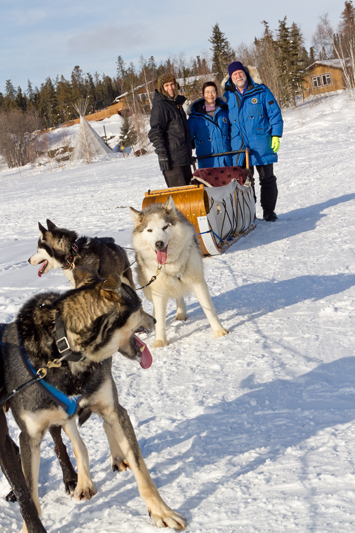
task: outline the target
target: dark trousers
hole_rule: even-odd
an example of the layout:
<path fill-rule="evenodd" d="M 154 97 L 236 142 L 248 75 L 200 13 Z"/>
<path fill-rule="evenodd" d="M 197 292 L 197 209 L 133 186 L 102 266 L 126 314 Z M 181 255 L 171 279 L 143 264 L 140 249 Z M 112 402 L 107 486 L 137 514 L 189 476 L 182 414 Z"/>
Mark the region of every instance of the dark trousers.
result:
<path fill-rule="evenodd" d="M 5 415 L 2 408 L 0 408 L 0 466 L 11 486 L 19 504 L 22 516 L 26 524 L 29 533 L 47 533 L 38 516 L 37 510 L 31 496 L 24 477 L 22 470 L 18 452 L 18 448 L 11 438 L 8 433 L 8 429 Z"/>
<path fill-rule="evenodd" d="M 260 203 L 262 207 L 264 217 L 274 212 L 278 195 L 277 182 L 276 177 L 273 172 L 273 164 L 268 164 L 266 165 L 256 166 L 259 175 L 260 191 Z M 252 175 L 254 175 L 254 167 L 250 167 Z"/>
<path fill-rule="evenodd" d="M 192 178 L 192 173 L 190 164 L 183 166 L 179 166 L 175 167 L 170 170 L 164 170 L 163 173 L 166 183 L 168 187 L 179 187 L 189 185 Z"/>

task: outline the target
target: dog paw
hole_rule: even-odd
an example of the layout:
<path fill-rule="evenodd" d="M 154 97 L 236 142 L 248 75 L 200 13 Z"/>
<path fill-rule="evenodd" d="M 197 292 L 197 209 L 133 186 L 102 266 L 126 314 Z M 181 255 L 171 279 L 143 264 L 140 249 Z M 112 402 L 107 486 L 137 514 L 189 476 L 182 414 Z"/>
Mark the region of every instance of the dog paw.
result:
<path fill-rule="evenodd" d="M 72 479 L 74 480 L 69 480 L 65 482 L 64 481 L 65 488 L 65 492 L 68 494 L 73 494 L 75 491 L 77 484 L 77 479 Z"/>
<path fill-rule="evenodd" d="M 179 513 L 168 508 L 165 512 L 160 514 L 155 514 L 149 511 L 149 515 L 153 518 L 155 525 L 159 528 L 168 527 L 177 531 L 183 531 L 187 526 L 187 520 Z"/>
<path fill-rule="evenodd" d="M 17 501 L 17 498 L 12 489 L 6 496 L 5 499 L 6 501 L 11 502 L 13 503 Z"/>
<path fill-rule="evenodd" d="M 113 471 L 123 472 L 130 468 L 130 467 L 127 461 L 123 460 L 118 459 L 120 458 L 115 458 L 115 459 L 114 463 L 113 461 L 111 467 Z"/>
<path fill-rule="evenodd" d="M 229 334 L 229 330 L 226 330 L 228 329 L 222 327 L 221 329 L 214 331 L 214 336 L 218 338 L 219 337 L 225 336 L 225 335 Z"/>
<path fill-rule="evenodd" d="M 176 320 L 186 321 L 188 319 L 188 315 L 186 313 L 182 312 L 177 312 L 175 317 L 175 321 Z"/>
<path fill-rule="evenodd" d="M 168 341 L 158 340 L 160 339 L 156 340 L 153 344 L 153 348 L 161 348 L 165 346 L 168 346 L 169 344 L 169 342 Z"/>
<path fill-rule="evenodd" d="M 79 500 L 88 500 L 92 498 L 96 493 L 97 492 L 94 484 L 93 483 L 89 486 L 83 487 L 77 486 L 75 492 L 71 495 L 74 496 Z"/>

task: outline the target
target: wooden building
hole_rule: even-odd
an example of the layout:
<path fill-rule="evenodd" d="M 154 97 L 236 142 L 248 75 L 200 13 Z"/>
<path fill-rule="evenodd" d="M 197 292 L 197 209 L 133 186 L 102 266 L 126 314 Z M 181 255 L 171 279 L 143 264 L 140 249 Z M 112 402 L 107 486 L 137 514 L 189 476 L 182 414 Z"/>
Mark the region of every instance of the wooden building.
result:
<path fill-rule="evenodd" d="M 303 83 L 303 97 L 305 98 L 311 95 L 318 95 L 324 93 L 345 89 L 345 82 L 343 68 L 340 59 L 333 59 L 331 60 L 319 60 L 315 62 L 307 68 L 307 74 Z M 350 61 L 347 59 L 345 64 L 349 65 Z"/>

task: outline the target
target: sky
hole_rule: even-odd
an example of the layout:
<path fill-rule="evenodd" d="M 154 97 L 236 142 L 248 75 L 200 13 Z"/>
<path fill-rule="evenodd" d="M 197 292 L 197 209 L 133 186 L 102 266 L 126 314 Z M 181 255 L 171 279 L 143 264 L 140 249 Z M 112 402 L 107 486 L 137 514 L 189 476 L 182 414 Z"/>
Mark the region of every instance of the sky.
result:
<path fill-rule="evenodd" d="M 311 46 L 311 39 L 321 16 L 328 12 L 330 21 L 336 28 L 344 7 L 344 1 L 326 0 L 285 0 L 281 2 L 266 2 L 262 0 L 254 0 L 252 4 L 230 0 L 220 3 L 210 0 L 180 0 L 174 3 L 137 0 L 125 3 L 112 0 L 30 0 L 0 0 L 0 92 L 5 92 L 6 80 L 11 80 L 15 88 L 27 89 L 28 80 L 38 88 L 48 77 L 52 79 L 61 74 L 68 80 L 76 64 L 86 73 L 115 76 L 117 56 L 121 55 L 126 63 L 132 62 L 138 65 L 140 56 L 147 58 L 153 55 L 158 63 L 170 56 L 185 54 L 186 59 L 207 53 L 213 25 L 217 23 L 234 49 L 242 43 L 251 45 L 255 37 L 261 37 L 263 30 L 262 20 L 267 21 L 271 30 L 277 30 L 279 20 L 286 16 L 290 26 L 294 21 L 301 27 L 307 49 Z"/>

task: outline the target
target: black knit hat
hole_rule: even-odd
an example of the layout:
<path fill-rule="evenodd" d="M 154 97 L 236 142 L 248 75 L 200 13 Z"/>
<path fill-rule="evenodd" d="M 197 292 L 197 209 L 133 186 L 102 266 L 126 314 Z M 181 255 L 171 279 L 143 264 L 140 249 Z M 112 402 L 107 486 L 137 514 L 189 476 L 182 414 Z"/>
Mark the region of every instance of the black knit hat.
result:
<path fill-rule="evenodd" d="M 246 72 L 245 68 L 241 62 L 235 61 L 236 62 L 232 62 L 228 67 L 228 70 L 229 76 L 233 76 L 231 75 L 236 71 L 240 70 L 246 73 Z"/>

